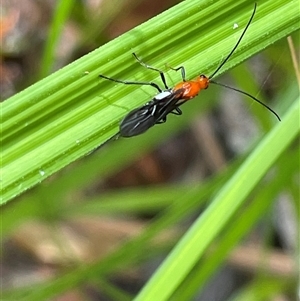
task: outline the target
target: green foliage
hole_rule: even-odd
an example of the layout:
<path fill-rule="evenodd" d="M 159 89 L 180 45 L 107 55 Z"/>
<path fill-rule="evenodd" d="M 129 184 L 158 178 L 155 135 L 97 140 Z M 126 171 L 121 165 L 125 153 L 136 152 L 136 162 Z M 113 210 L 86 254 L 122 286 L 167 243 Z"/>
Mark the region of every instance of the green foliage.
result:
<path fill-rule="evenodd" d="M 211 109 L 216 103 L 212 101 L 215 90 L 209 89 L 184 107 L 184 114 L 179 118 L 170 118 L 166 124 L 155 127 L 140 137 L 112 141 L 93 155 L 76 162 L 71 171 L 62 174 L 54 181 L 39 185 L 30 193 L 4 209 L 1 217 L 3 237 L 7 237 L 17 224 L 29 218 L 47 220 L 51 223 L 80 215 L 135 214 L 154 212 L 161 212 L 139 236 L 125 243 L 105 258 L 91 264 L 74 267 L 68 272 L 42 284 L 5 293 L 6 300 L 46 300 L 84 283 L 96 280 L 106 286 L 108 294 L 122 301 L 122 293 L 107 283 L 107 276 L 122 269 L 139 263 L 158 254 L 162 254 L 172 246 L 170 242 L 160 247 L 153 246 L 152 239 L 169 227 L 202 208 L 209 201 L 208 207 L 185 234 L 135 300 L 191 300 L 223 262 L 228 253 L 267 211 L 278 193 L 284 189 L 294 191 L 299 187 L 288 180 L 298 172 L 299 149 L 290 148 L 299 134 L 299 99 L 296 82 L 286 75 L 275 102 L 276 108 L 282 119 L 280 124 L 268 111 L 254 105 L 253 113 L 262 130 L 258 142 L 253 151 L 231 163 L 228 169 L 203 183 L 156 186 L 107 193 L 78 204 L 70 204 L 65 200 L 71 192 L 83 189 L 98 178 L 111 175 L 163 141 L 187 127 L 194 116 Z M 165 70 L 164 63 L 174 66 L 185 65 L 188 79 L 202 73 L 211 73 L 236 42 L 253 9 L 253 1 L 216 1 L 210 4 L 193 0 L 182 3 L 128 32 L 28 88 L 2 104 L 2 127 L 1 131 L 2 153 L 2 204 L 12 199 L 107 141 L 118 131 L 118 123 L 128 111 L 148 101 L 154 91 L 149 87 L 123 86 L 97 78 L 100 73 L 118 78 L 160 82 L 157 74 L 141 67 L 130 55 L 134 51 L 148 63 Z M 257 14 L 241 45 L 232 58 L 220 72 L 226 71 L 284 37 L 299 29 L 299 19 L 296 1 L 267 0 L 258 3 Z M 258 87 L 252 75 L 240 66 L 243 76 L 232 74 L 241 89 L 257 91 Z M 169 70 L 167 79 L 170 85 L 180 80 L 180 75 Z M 212 243 L 217 243 L 217 248 L 203 261 L 203 256 Z M 248 197 L 254 195 L 253 201 L 248 207 L 241 209 Z M 44 73 L 52 64 L 45 59 Z M 239 24 L 238 30 L 233 30 L 233 23 Z M 251 285 L 244 294 L 251 294 Z M 71 7 L 65 7 L 63 17 Z M 124 293 L 123 301 L 130 298 Z M 272 167 L 272 173 L 264 177 Z M 283 282 L 282 289 L 287 287 Z"/>
<path fill-rule="evenodd" d="M 248 21 L 253 5 L 250 0 L 248 5 L 237 2 L 230 4 L 220 1 L 208 6 L 197 1 L 186 1 L 141 25 L 35 84 L 3 103 L 2 108 L 2 130 L 1 134 L 2 150 L 2 204 L 48 177 L 71 162 L 87 154 L 113 136 L 117 131 L 118 121 L 131 109 L 146 102 L 153 93 L 152 89 L 137 87 L 116 85 L 98 78 L 98 74 L 102 73 L 120 78 L 142 80 L 154 80 L 158 75 L 154 72 L 146 72 L 133 59 L 130 54 L 133 50 L 148 63 L 162 68 L 164 62 L 176 67 L 184 63 L 188 71 L 187 77 L 193 77 L 201 72 L 210 74 L 216 67 L 225 53 L 226 55 L 235 43 L 240 31 L 233 30 L 232 24 L 238 22 L 241 28 Z M 241 46 L 222 71 L 232 67 L 297 29 L 299 25 L 295 2 L 266 1 L 258 6 L 258 11 L 255 19 Z M 180 75 L 172 75 L 177 81 Z"/>

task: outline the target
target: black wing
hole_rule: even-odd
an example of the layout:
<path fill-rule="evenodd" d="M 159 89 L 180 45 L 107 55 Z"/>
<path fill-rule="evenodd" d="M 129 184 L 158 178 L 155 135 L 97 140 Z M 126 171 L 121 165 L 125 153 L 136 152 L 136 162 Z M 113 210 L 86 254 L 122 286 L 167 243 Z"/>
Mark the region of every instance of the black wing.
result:
<path fill-rule="evenodd" d="M 122 121 L 120 125 L 120 136 L 125 137 L 130 137 L 138 135 L 143 133 L 156 124 L 164 122 L 166 120 L 166 116 L 177 108 L 176 104 L 179 99 L 179 94 L 176 90 L 176 92 L 169 95 L 161 99 L 157 99 L 155 98 L 148 103 L 128 113 Z"/>
<path fill-rule="evenodd" d="M 177 115 L 181 115 L 182 113 L 180 109 L 178 108 L 185 102 L 179 102 L 180 99 L 181 101 L 181 97 L 183 90 L 184 89 L 180 89 L 173 92 L 172 96 L 167 99 L 165 99 L 157 104 L 157 110 L 156 115 L 157 119 L 156 123 L 161 123 L 166 121 L 166 118 L 168 114 L 172 113 Z"/>
<path fill-rule="evenodd" d="M 153 126 L 156 122 L 156 120 L 155 116 L 149 113 L 153 108 L 153 106 L 149 105 L 145 105 L 136 109 L 135 109 L 126 115 L 124 119 L 122 121 L 120 125 L 120 135 L 123 137 L 130 137 L 138 135 L 143 133 L 148 129 Z"/>

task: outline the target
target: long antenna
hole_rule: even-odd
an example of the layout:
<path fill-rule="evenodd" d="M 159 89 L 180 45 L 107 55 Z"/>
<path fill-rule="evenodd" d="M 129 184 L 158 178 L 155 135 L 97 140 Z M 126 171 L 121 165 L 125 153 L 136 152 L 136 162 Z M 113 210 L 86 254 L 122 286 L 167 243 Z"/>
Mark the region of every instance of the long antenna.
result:
<path fill-rule="evenodd" d="M 241 35 L 236 44 L 229 54 L 228 55 L 214 72 L 210 77 L 209 75 L 209 79 L 212 79 L 215 75 L 223 66 L 228 60 L 237 48 L 246 32 L 252 21 L 256 11 L 256 7 L 257 5 L 258 4 L 254 3 L 254 9 L 250 18 L 246 26 Z"/>
<path fill-rule="evenodd" d="M 268 106 L 261 101 L 256 98 L 250 94 L 241 90 L 237 89 L 227 85 L 217 82 L 213 81 L 211 81 L 209 82 L 226 88 L 227 88 L 235 91 L 245 95 L 249 97 L 259 103 L 270 111 L 276 116 L 279 121 L 281 121 L 281 120 L 278 114 Z"/>

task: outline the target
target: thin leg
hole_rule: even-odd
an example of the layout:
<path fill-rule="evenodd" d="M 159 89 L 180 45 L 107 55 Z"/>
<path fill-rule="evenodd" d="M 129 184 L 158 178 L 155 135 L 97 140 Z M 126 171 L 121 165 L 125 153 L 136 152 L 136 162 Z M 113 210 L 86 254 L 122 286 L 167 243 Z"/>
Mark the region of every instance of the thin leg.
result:
<path fill-rule="evenodd" d="M 176 108 L 170 113 L 177 115 L 182 115 L 182 113 L 181 109 L 177 107 L 178 108 Z"/>
<path fill-rule="evenodd" d="M 177 67 L 179 68 L 174 68 L 170 66 L 168 66 L 169 68 L 175 71 L 177 71 L 181 70 L 182 81 L 183 79 L 184 83 L 186 81 L 185 72 L 185 68 L 183 66 Z"/>
<path fill-rule="evenodd" d="M 158 69 L 153 67 L 146 64 L 140 59 L 139 59 L 135 53 L 132 53 L 136 60 L 143 66 L 148 69 L 153 70 L 159 72 L 159 73 L 161 77 L 161 79 L 166 89 L 170 89 L 169 88 L 166 83 L 165 75 L 164 75 L 163 71 L 162 71 Z"/>
<path fill-rule="evenodd" d="M 160 120 L 156 122 L 156 124 L 160 124 L 165 123 L 167 119 L 166 120 L 166 116 L 164 117 Z"/>
<path fill-rule="evenodd" d="M 162 91 L 159 86 L 155 83 L 151 82 L 142 82 L 132 81 L 128 81 L 120 80 L 108 77 L 100 74 L 99 77 L 115 82 L 124 84 L 129 85 L 146 85 L 151 86 L 155 88 L 160 92 L 162 92 Z"/>
<path fill-rule="evenodd" d="M 182 111 L 178 108 L 175 108 L 174 111 L 169 112 L 176 115 L 182 115 Z M 160 120 L 155 123 L 157 124 L 161 124 L 166 122 L 167 118 L 167 116 L 165 116 Z"/>

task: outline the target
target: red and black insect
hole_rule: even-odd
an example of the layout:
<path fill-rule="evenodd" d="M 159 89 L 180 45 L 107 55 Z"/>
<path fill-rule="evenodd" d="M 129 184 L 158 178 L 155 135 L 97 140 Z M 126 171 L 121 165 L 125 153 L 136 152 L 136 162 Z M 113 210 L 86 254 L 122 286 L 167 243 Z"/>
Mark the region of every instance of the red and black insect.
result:
<path fill-rule="evenodd" d="M 144 105 L 133 110 L 127 114 L 120 124 L 119 132 L 119 136 L 126 137 L 132 137 L 143 133 L 156 124 L 165 123 L 168 114 L 182 115 L 182 112 L 179 107 L 187 101 L 197 96 L 202 89 L 207 89 L 210 83 L 216 84 L 243 94 L 251 98 L 265 107 L 273 113 L 278 119 L 280 122 L 280 118 L 277 113 L 268 106 L 253 96 L 243 91 L 212 80 L 216 74 L 228 60 L 237 48 L 251 23 L 256 11 L 256 2 L 255 4 L 253 12 L 246 26 L 234 47 L 228 55 L 210 77 L 202 74 L 193 80 L 186 80 L 185 73 L 185 68 L 181 66 L 177 68 L 170 68 L 176 71 L 181 71 L 182 81 L 172 88 L 168 87 L 163 71 L 148 65 L 139 59 L 135 53 L 132 54 L 138 62 L 144 67 L 159 72 L 164 88 L 162 90 L 156 83 L 152 82 L 125 81 L 112 78 L 102 75 L 98 75 L 102 78 L 119 83 L 130 85 L 148 85 L 157 89 L 159 93 L 150 101 Z"/>

